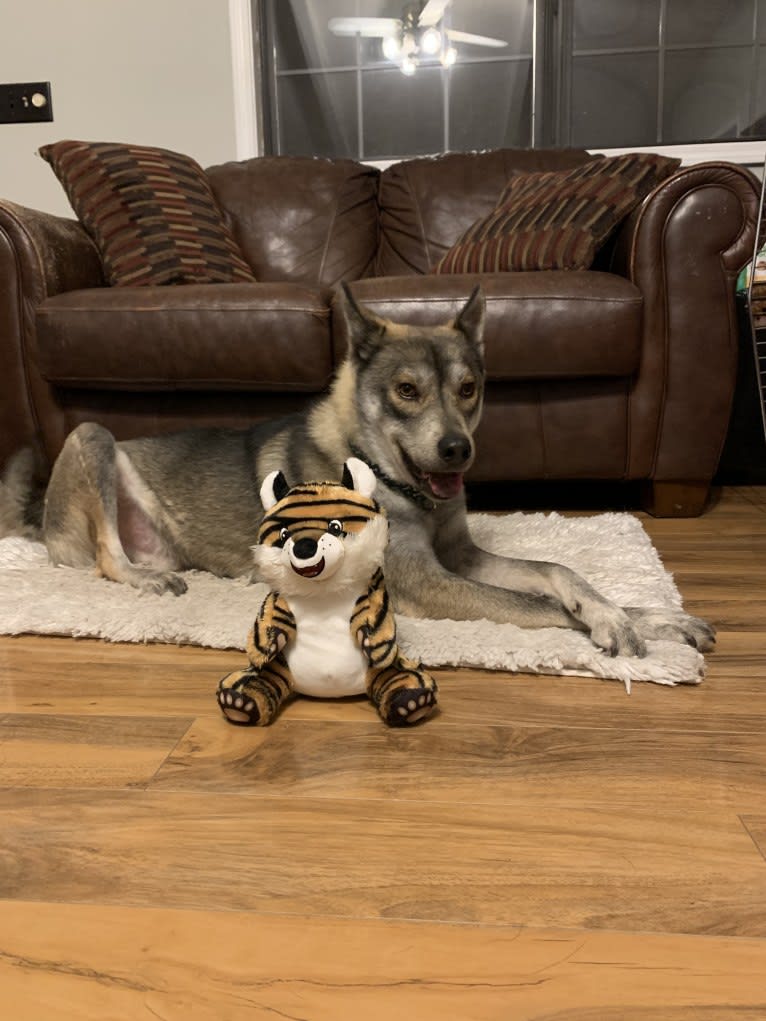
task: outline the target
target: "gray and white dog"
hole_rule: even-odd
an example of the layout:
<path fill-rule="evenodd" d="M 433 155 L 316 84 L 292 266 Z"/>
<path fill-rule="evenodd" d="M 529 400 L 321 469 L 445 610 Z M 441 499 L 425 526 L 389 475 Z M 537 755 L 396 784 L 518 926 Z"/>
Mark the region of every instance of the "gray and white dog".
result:
<path fill-rule="evenodd" d="M 336 479 L 350 455 L 366 460 L 378 477 L 377 497 L 389 516 L 390 538 L 385 565 L 386 584 L 398 612 L 421 618 L 488 619 L 529 628 L 554 626 L 584 630 L 598 647 L 613 655 L 644 655 L 646 639 L 672 639 L 709 650 L 715 641 L 711 626 L 678 610 L 622 608 L 607 600 L 573 571 L 559 564 L 503 558 L 476 547 L 469 534 L 462 477 L 474 459 L 474 433 L 482 411 L 484 298 L 478 288 L 454 319 L 434 327 L 397 324 L 360 306 L 344 286 L 337 299 L 348 330 L 349 351 L 329 392 L 303 413 L 245 430 L 207 428 L 120 442 L 101 426 L 83 423 L 70 434 L 54 466 L 45 497 L 43 536 L 53 563 L 78 567 L 95 566 L 103 576 L 147 591 L 182 593 L 186 587 L 181 571 L 195 567 L 222 576 L 246 575 L 252 568 L 252 547 L 263 512 L 258 495 L 262 479 L 273 471 L 282 470 L 290 482 Z"/>

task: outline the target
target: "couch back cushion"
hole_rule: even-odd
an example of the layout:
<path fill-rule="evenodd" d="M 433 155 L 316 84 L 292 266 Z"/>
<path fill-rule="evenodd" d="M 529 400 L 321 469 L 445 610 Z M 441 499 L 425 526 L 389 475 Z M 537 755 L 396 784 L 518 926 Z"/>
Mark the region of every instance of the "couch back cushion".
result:
<path fill-rule="evenodd" d="M 340 281 L 359 279 L 372 273 L 378 237 L 377 193 L 379 170 L 350 160 L 333 160 L 304 157 L 275 156 L 230 163 L 207 168 L 208 180 L 233 234 L 259 281 L 284 281 L 316 286 L 335 287 Z"/>
<path fill-rule="evenodd" d="M 488 216 L 479 218 L 434 267 L 435 273 L 477 273 L 556 269 L 571 270 L 590 268 L 599 249 L 624 217 L 662 181 L 679 167 L 681 160 L 652 153 L 636 152 L 590 161 L 573 169 L 513 175 L 504 190 L 496 207 Z"/>
<path fill-rule="evenodd" d="M 382 172 L 379 192 L 381 233 L 375 272 L 380 276 L 418 274 L 426 274 L 478 219 L 487 215 L 495 208 L 501 194 L 513 176 L 522 173 L 571 169 L 595 158 L 585 150 L 526 150 L 501 149 L 480 153 L 463 153 L 409 160 L 394 164 Z M 258 276 L 258 267 L 249 259 Z"/>

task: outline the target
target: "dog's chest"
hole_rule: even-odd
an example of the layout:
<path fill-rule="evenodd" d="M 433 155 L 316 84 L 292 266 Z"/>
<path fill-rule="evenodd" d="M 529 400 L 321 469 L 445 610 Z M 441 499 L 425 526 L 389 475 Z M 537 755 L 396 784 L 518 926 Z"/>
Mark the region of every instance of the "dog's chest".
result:
<path fill-rule="evenodd" d="M 296 636 L 285 651 L 286 658 L 295 682 L 295 690 L 302 694 L 320 697 L 341 697 L 365 692 L 365 681 L 368 664 L 367 659 L 352 637 L 350 623 L 357 596 L 352 593 L 321 599 L 303 599 L 292 597 L 288 601 L 296 623 Z"/>

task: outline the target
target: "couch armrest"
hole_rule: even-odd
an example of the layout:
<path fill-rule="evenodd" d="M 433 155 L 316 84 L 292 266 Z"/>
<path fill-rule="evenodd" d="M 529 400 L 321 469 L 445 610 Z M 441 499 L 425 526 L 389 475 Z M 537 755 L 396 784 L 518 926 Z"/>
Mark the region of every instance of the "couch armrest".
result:
<path fill-rule="evenodd" d="M 631 394 L 629 427 L 631 440 L 627 473 L 629 478 L 651 478 L 655 483 L 709 482 L 715 473 L 726 434 L 735 384 L 738 350 L 735 292 L 737 273 L 752 256 L 756 233 L 760 186 L 747 169 L 728 163 L 706 163 L 683 168 L 658 186 L 622 226 L 613 251 L 612 269 L 628 278 L 640 288 L 644 301 L 641 367 Z"/>
<path fill-rule="evenodd" d="M 0 232 L 13 248 L 19 277 L 26 298 L 37 303 L 47 297 L 71 290 L 103 286 L 104 280 L 100 257 L 94 243 L 78 221 L 31 209 L 6 201 L 0 201 Z"/>
<path fill-rule="evenodd" d="M 49 296 L 76 289 L 102 286 L 104 282 L 99 255 L 90 238 L 78 222 L 2 201 L 0 205 L 0 467 L 18 447 L 30 444 L 40 448 L 38 417 L 41 413 L 61 417 L 51 397 L 48 385 L 40 376 L 30 356 L 37 306 Z"/>

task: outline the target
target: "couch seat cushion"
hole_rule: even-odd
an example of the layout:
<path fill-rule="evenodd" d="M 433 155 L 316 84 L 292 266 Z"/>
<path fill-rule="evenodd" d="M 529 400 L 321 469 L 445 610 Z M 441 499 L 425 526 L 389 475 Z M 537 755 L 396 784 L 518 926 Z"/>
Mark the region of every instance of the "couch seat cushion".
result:
<path fill-rule="evenodd" d="M 124 389 L 230 389 L 234 390 L 317 391 L 326 385 L 332 373 L 328 293 L 294 284 L 255 284 L 193 285 L 174 287 L 102 288 L 69 292 L 46 300 L 37 311 L 37 365 L 48 382 L 67 386 Z"/>
<path fill-rule="evenodd" d="M 439 323 L 453 317 L 479 282 L 486 298 L 487 314 L 485 332 L 487 378 L 491 381 L 629 376 L 638 369 L 641 346 L 642 298 L 639 289 L 625 278 L 603 271 L 546 271 L 472 275 L 435 275 L 380 278 L 355 282 L 350 286 L 355 297 L 379 314 L 397 321 L 426 325 Z M 336 359 L 345 347 L 346 339 L 336 321 L 335 336 Z"/>

